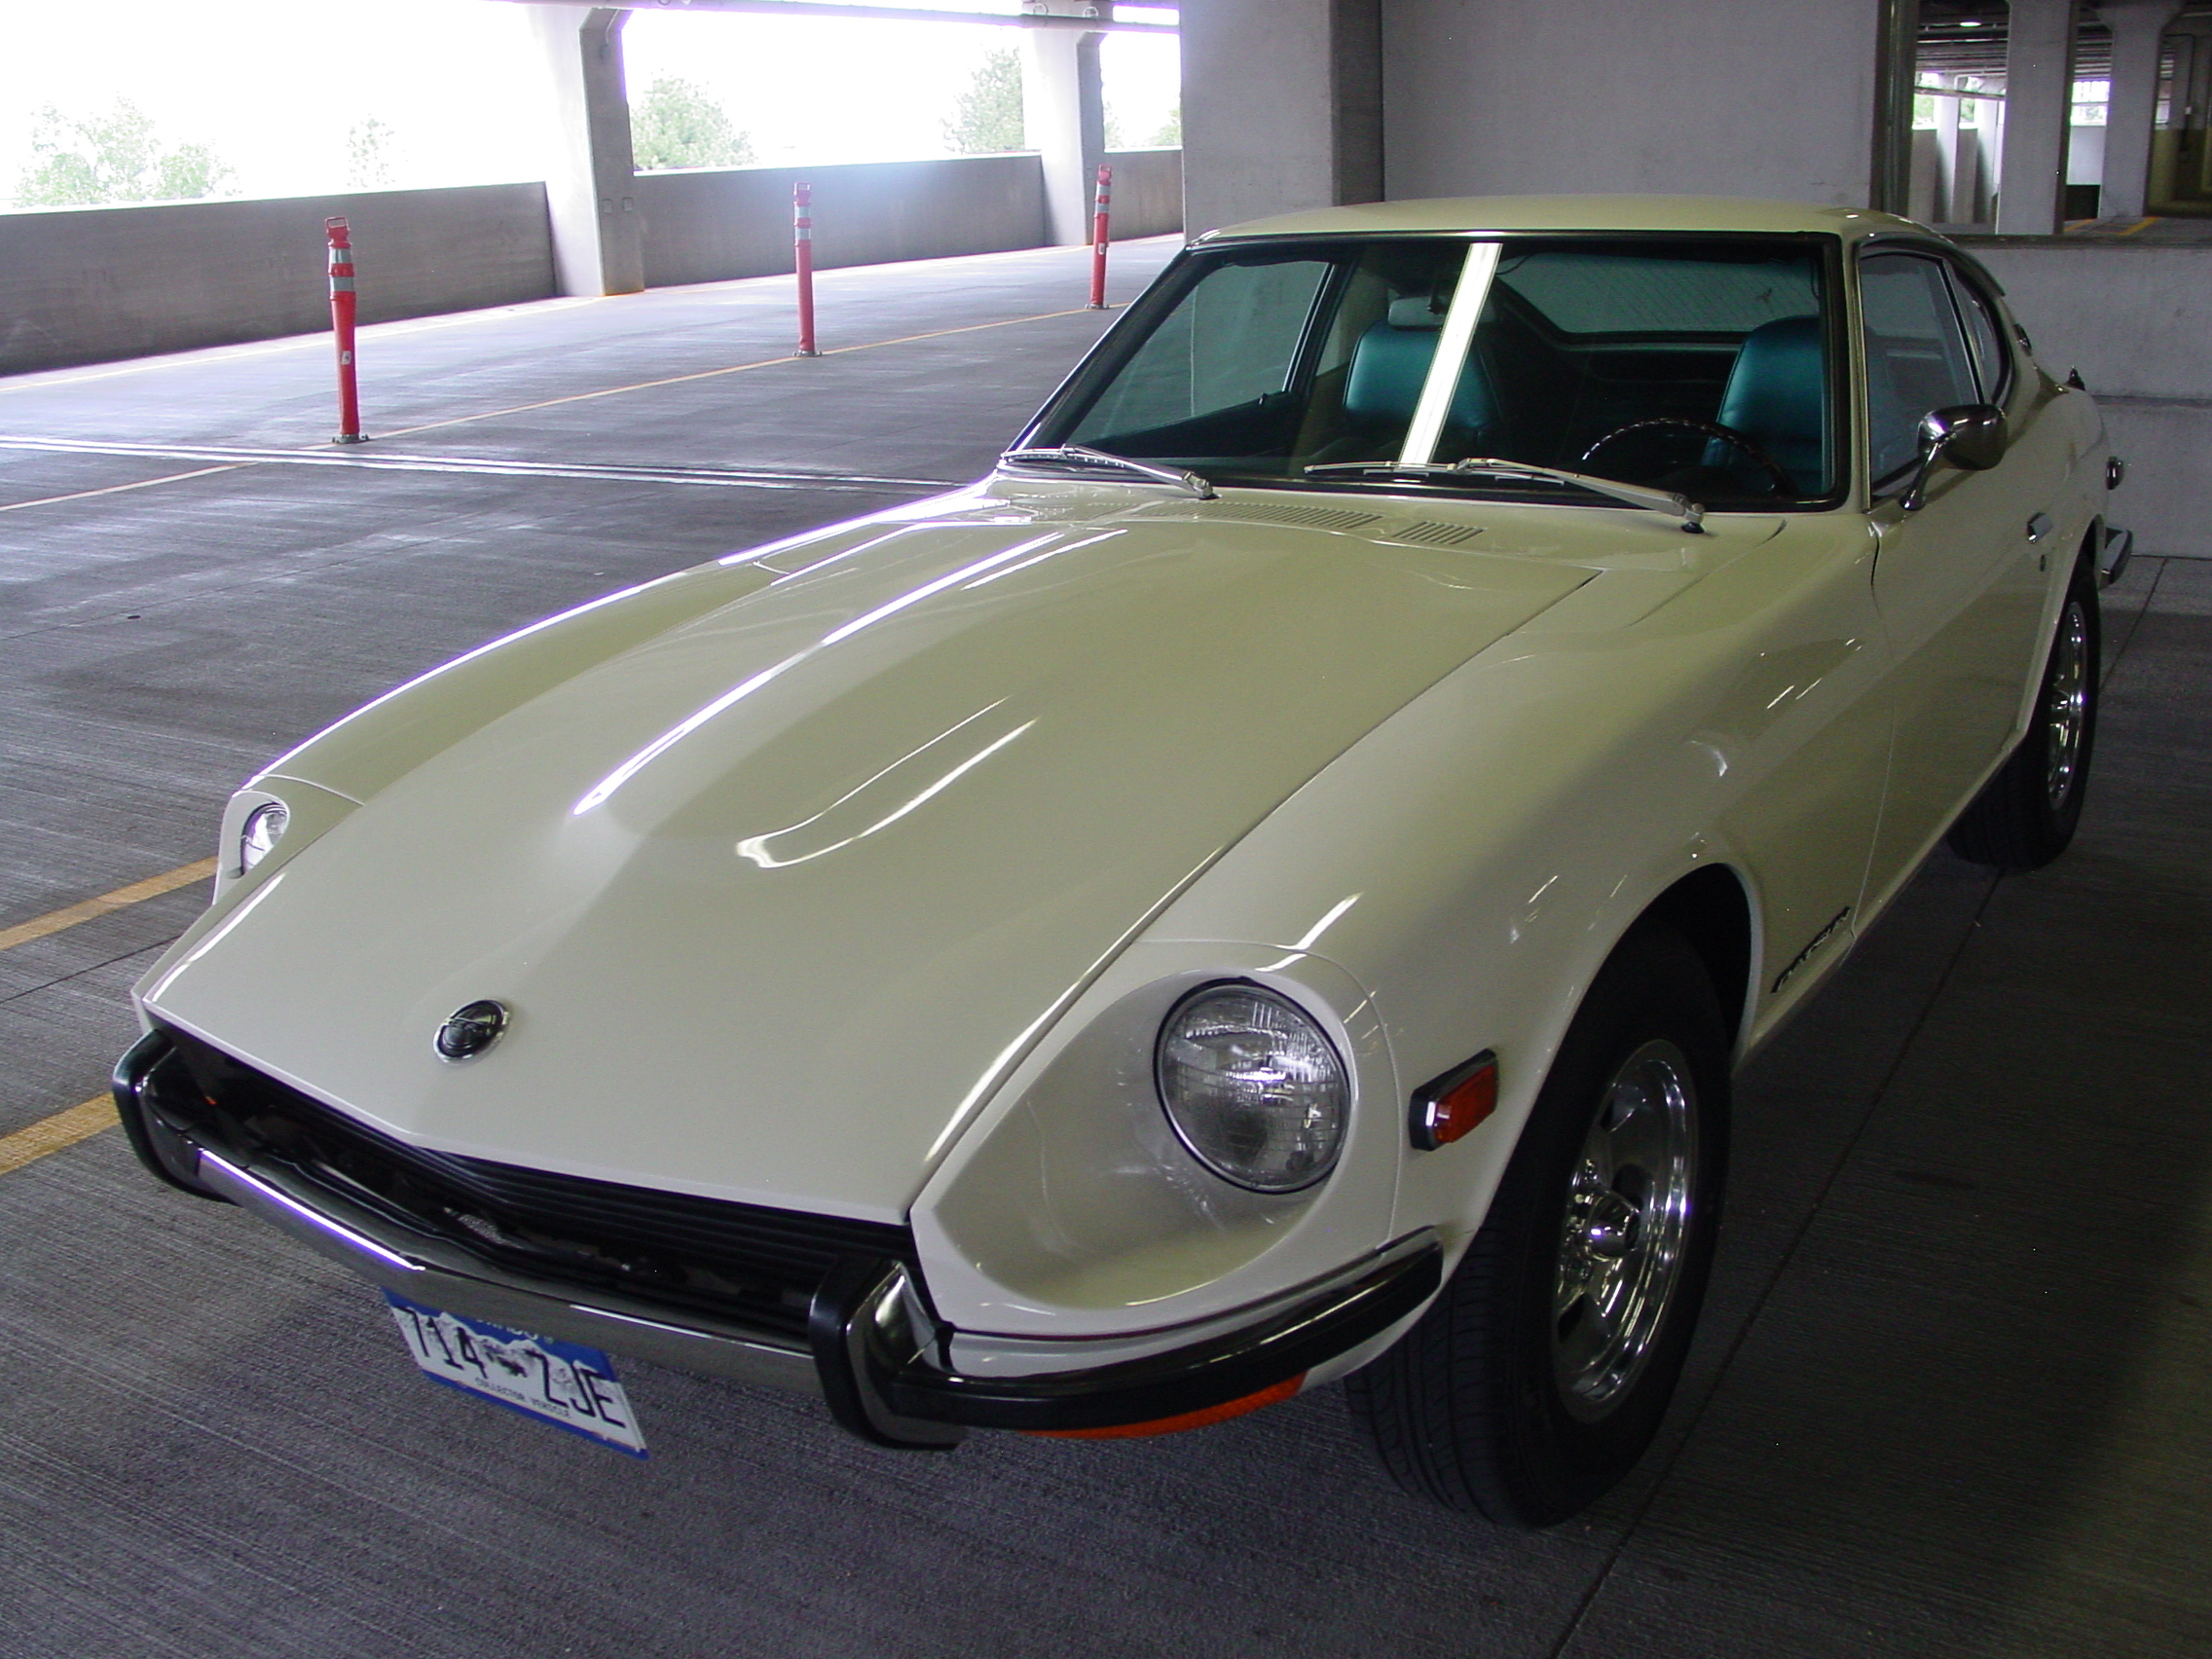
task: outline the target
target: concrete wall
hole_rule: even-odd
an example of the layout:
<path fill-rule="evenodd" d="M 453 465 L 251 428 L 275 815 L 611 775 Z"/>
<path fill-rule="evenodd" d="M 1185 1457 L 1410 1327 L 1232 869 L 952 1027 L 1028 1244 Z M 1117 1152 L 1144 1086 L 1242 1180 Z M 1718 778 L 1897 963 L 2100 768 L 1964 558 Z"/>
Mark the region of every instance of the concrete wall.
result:
<path fill-rule="evenodd" d="M 1171 234 L 1183 229 L 1183 169 L 1181 149 L 1148 149 L 1107 153 L 1106 159 L 1113 168 L 1111 234 L 1114 240 Z"/>
<path fill-rule="evenodd" d="M 1382 49 L 1386 188 L 1390 198 L 1534 192 L 1703 193 L 1780 198 L 1825 204 L 1864 205 L 1870 199 L 1881 0 L 1769 0 L 1757 5 L 1660 5 L 1648 0 L 1395 0 L 1386 8 Z"/>
<path fill-rule="evenodd" d="M 1043 179 L 1036 155 L 1016 154 L 930 162 L 868 164 L 812 167 L 752 167 L 641 174 L 635 180 L 639 210 L 645 221 L 646 286 L 659 286 L 773 274 L 793 270 L 792 195 L 795 180 L 812 183 L 816 266 L 828 268 L 1034 247 L 1044 240 Z"/>
<path fill-rule="evenodd" d="M 544 298 L 554 290 L 543 186 L 530 183 L 504 185 L 0 214 L 0 373 L 13 373 L 297 334 L 328 326 L 324 218 L 344 214 L 352 226 L 360 265 L 360 320 L 377 321 Z"/>
<path fill-rule="evenodd" d="M 381 321 L 542 299 L 556 293 L 545 187 L 524 184 L 0 214 L 0 375 L 317 331 L 328 326 L 324 218 L 347 215 L 358 253 L 361 321 Z M 792 184 L 801 176 L 814 184 L 817 262 L 824 267 L 962 255 L 1042 245 L 1046 240 L 1042 168 L 1034 153 L 916 163 L 640 174 L 635 181 L 648 286 L 789 272 L 792 268 Z M 1115 153 L 1115 239 L 1169 234 L 1182 227 L 1181 152 L 1147 150 Z"/>
<path fill-rule="evenodd" d="M 2148 554 L 2212 557 L 2212 246 L 1975 238 L 1961 240 L 1997 276 L 2015 314 L 2032 335 L 2041 357 L 2060 372 L 2076 366 L 2102 407 L 2116 451 L 2129 462 L 2129 481 L 2113 497 L 2112 519 L 2137 532 L 2137 548 Z"/>
<path fill-rule="evenodd" d="M 1382 9 L 1377 0 L 1204 0 L 1184 8 L 1181 25 L 1186 229 L 1192 235 L 1268 215 L 1383 198 L 1380 64 Z M 1391 0 L 1393 21 L 1402 0 Z"/>
<path fill-rule="evenodd" d="M 1043 175 L 1038 155 L 1020 153 L 936 161 L 793 167 L 749 167 L 638 174 L 634 184 L 645 234 L 645 283 L 649 287 L 778 274 L 793 270 L 792 191 L 797 180 L 812 184 L 817 269 L 1002 251 L 1043 245 L 1048 240 Z M 1171 233 L 1181 228 L 1181 154 L 1176 149 L 1110 153 L 1115 170 L 1113 227 L 1116 240 Z"/>

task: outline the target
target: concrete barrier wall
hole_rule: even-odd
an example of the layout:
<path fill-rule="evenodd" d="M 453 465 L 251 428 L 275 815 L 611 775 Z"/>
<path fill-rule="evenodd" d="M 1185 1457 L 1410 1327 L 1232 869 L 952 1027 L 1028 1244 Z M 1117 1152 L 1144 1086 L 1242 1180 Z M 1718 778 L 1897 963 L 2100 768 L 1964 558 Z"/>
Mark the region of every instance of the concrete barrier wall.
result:
<path fill-rule="evenodd" d="M 554 290 L 544 186 L 518 184 L 0 214 L 0 375 L 305 333 L 328 325 L 324 218 L 348 216 L 361 259 L 360 319 L 380 321 L 545 298 Z"/>
<path fill-rule="evenodd" d="M 661 286 L 783 273 L 793 270 L 792 193 L 795 180 L 813 184 L 816 266 L 825 268 L 1000 251 L 1039 245 L 1044 236 L 1043 175 L 1036 155 L 1013 154 L 928 162 L 866 164 L 813 167 L 751 167 L 640 174 L 636 179 L 638 209 L 645 217 L 645 284 Z"/>
<path fill-rule="evenodd" d="M 1017 153 L 923 162 L 687 170 L 640 174 L 636 181 L 639 209 L 645 216 L 645 281 L 651 287 L 778 274 L 793 270 L 792 186 L 801 179 L 812 184 L 817 269 L 1012 250 L 1042 245 L 1047 235 L 1042 165 L 1035 154 Z M 1172 233 L 1182 224 L 1181 152 L 1171 149 L 1117 152 L 1107 156 L 1115 170 L 1113 232 L 1116 240 Z"/>
<path fill-rule="evenodd" d="M 1107 153 L 1106 160 L 1113 167 L 1111 234 L 1114 240 L 1171 234 L 1183 230 L 1182 150 L 1178 149 L 1147 149 Z"/>
<path fill-rule="evenodd" d="M 518 184 L 0 214 L 0 375 L 307 333 L 328 326 L 323 219 L 348 216 L 360 256 L 360 320 L 382 321 L 542 299 L 556 291 L 544 185 Z M 791 187 L 800 177 L 815 184 L 817 265 L 829 267 L 954 256 L 1039 246 L 1045 239 L 1043 170 L 1034 153 L 793 169 L 763 167 L 639 174 L 636 202 L 645 220 L 645 280 L 650 287 L 773 274 L 792 270 Z M 1117 240 L 1175 232 L 1183 222 L 1179 150 L 1115 153 Z"/>
<path fill-rule="evenodd" d="M 1962 240 L 2001 281 L 2014 313 L 2034 340 L 2041 357 L 2061 372 L 2076 366 L 2103 409 L 2115 451 L 2129 462 L 2128 482 L 2112 498 L 2112 520 L 2137 532 L 2137 549 L 2148 554 L 2212 557 L 2212 247 L 2105 240 L 1974 238 Z"/>

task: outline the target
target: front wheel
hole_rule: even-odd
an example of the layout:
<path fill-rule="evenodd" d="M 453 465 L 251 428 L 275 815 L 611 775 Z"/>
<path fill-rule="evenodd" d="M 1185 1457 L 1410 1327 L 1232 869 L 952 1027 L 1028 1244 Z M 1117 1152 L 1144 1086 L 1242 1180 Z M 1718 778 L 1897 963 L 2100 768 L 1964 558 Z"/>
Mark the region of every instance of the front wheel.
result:
<path fill-rule="evenodd" d="M 2094 575 L 2085 565 L 2076 575 L 2060 610 L 2030 727 L 2016 750 L 1957 821 L 1946 837 L 1953 851 L 1967 860 L 2008 870 L 2031 870 L 2054 861 L 2071 842 L 2082 813 L 2095 735 L 2100 656 L 2100 608 Z"/>
<path fill-rule="evenodd" d="M 1484 1224 L 1438 1301 L 1394 1347 L 1346 1381 L 1348 1400 L 1386 1467 L 1407 1490 L 1503 1524 L 1536 1528 L 1570 1517 L 1620 1481 L 1654 1438 L 1681 1369 L 1712 1261 L 1724 1176 L 1729 1050 L 1718 1001 L 1700 957 L 1676 934 L 1649 929 L 1627 940 L 1595 981 L 1563 1045 Z"/>

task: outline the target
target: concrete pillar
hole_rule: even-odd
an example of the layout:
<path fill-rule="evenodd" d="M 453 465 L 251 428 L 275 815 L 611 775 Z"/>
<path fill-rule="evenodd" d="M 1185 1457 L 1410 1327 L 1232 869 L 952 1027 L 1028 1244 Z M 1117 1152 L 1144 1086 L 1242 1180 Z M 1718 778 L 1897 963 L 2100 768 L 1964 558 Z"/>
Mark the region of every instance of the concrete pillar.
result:
<path fill-rule="evenodd" d="M 1205 0 L 1181 12 L 1185 226 L 1189 235 L 1260 216 L 1383 198 L 1381 0 Z"/>
<path fill-rule="evenodd" d="M 1961 171 L 1960 120 L 1963 98 L 1939 95 L 1934 98 L 1936 149 L 1936 180 L 1932 216 L 1937 223 L 1956 223 L 1965 221 L 1957 206 L 1960 197 Z M 1940 73 L 1934 78 L 1937 88 L 1962 87 L 1967 77 Z"/>
<path fill-rule="evenodd" d="M 633 153 L 619 32 L 629 13 L 619 8 L 542 4 L 528 7 L 548 64 L 553 128 L 546 181 L 558 286 L 565 295 L 595 295 L 636 292 L 645 287 L 642 224 L 636 208 Z"/>
<path fill-rule="evenodd" d="M 1912 185 L 1914 135 L 1912 113 L 1920 0 L 1881 0 L 1876 10 L 1873 73 L 1875 95 L 1866 203 L 1875 209 L 1909 215 Z"/>
<path fill-rule="evenodd" d="M 1026 30 L 1023 42 L 1023 112 L 1026 145 L 1041 153 L 1045 182 L 1047 241 L 1058 246 L 1089 242 L 1095 176 L 1105 153 L 1103 101 L 1099 53 L 1103 33 L 1055 27 Z"/>
<path fill-rule="evenodd" d="M 2138 217 L 2145 212 L 2162 34 L 2181 8 L 2178 0 L 2102 0 L 2098 16 L 2112 33 L 2112 67 L 2100 201 L 2100 214 Z"/>
<path fill-rule="evenodd" d="M 2074 74 L 2077 0 L 2011 0 L 2008 40 L 2004 139 L 2000 165 L 1996 232 L 2003 235 L 2054 235 L 2061 229 L 2064 178 Z"/>
<path fill-rule="evenodd" d="M 2153 192 L 2151 200 L 2191 200 L 2204 195 L 2212 184 L 2206 169 L 2212 163 L 2212 144 L 2207 144 L 2206 110 L 2212 106 L 2212 19 L 2185 17 L 2177 20 L 2168 34 L 2187 37 L 2187 55 L 2177 71 L 2186 64 L 2186 74 L 2179 74 L 2172 94 L 2178 106 L 2170 115 L 2171 147 L 2155 141 L 2155 151 L 2165 150 L 2162 187 Z"/>

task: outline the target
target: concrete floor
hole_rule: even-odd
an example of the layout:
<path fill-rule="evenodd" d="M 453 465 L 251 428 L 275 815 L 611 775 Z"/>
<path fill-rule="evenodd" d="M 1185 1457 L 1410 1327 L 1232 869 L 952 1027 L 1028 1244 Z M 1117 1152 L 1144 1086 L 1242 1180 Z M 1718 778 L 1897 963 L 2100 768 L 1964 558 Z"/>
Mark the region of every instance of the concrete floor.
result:
<path fill-rule="evenodd" d="M 633 1364 L 625 1372 L 654 1453 L 641 1465 L 423 1382 L 373 1293 L 240 1215 L 157 1188 L 111 1130 L 1 1176 L 0 1655 L 2187 1655 L 2212 1650 L 2212 563 L 2143 562 L 2111 597 L 2106 722 L 2081 841 L 2050 871 L 2006 880 L 1938 857 L 1815 1007 L 1744 1079 L 1732 1206 L 1711 1307 L 1669 1432 L 1636 1477 L 1589 1518 L 1539 1536 L 1505 1535 L 1402 1497 L 1372 1465 L 1332 1388 L 1197 1435 L 1130 1445 L 984 1437 L 940 1459 L 878 1453 L 843 1437 L 812 1404 Z M 826 275 L 823 340 L 869 349 L 720 374 L 784 352 L 788 285 L 751 281 L 384 327 L 363 337 L 368 449 L 330 451 L 327 343 L 306 340 L 0 384 L 0 929 L 207 855 L 222 795 L 257 762 L 395 681 L 549 609 L 719 553 L 977 472 L 1093 335 L 1080 249 Z M 125 987 L 198 906 L 194 887 L 0 952 L 0 1135 L 92 1096 L 131 1031 Z M 1116 251 L 1122 297 L 1165 255 L 1155 243 Z"/>

